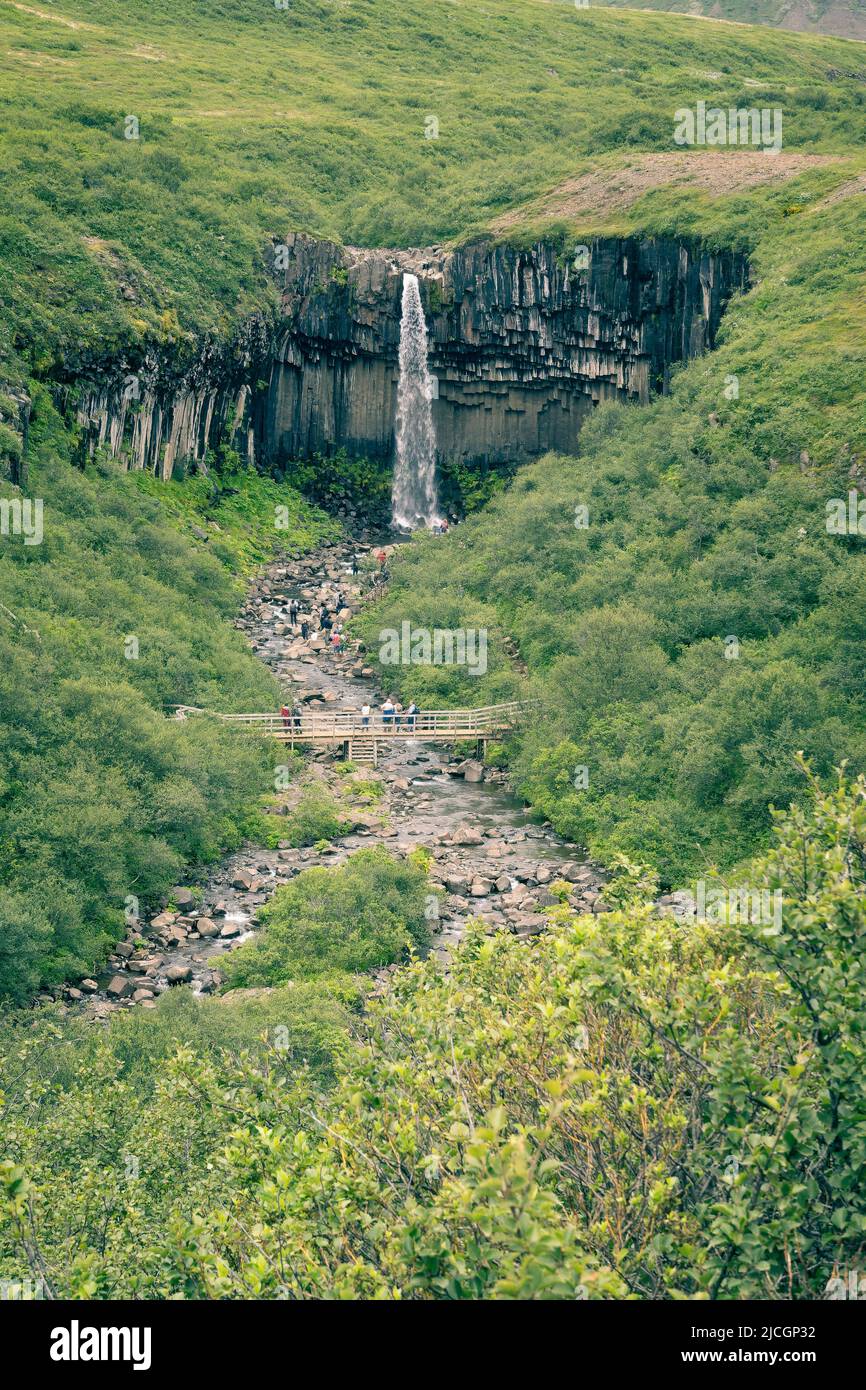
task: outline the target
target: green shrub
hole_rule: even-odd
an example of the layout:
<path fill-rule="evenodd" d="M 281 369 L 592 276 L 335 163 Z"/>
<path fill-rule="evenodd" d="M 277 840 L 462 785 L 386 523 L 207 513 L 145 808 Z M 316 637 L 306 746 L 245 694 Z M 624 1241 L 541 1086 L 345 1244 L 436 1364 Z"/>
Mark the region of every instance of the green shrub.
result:
<path fill-rule="evenodd" d="M 304 788 L 299 802 L 288 821 L 285 837 L 295 847 L 311 846 L 319 842 L 328 843 L 347 831 L 347 823 L 342 819 L 336 802 L 327 789 L 316 784 Z"/>
<path fill-rule="evenodd" d="M 225 969 L 228 987 L 281 984 L 293 980 L 310 980 L 326 975 L 365 972 L 403 959 L 410 949 L 425 950 L 429 939 L 425 913 L 427 891 L 425 870 L 415 864 L 392 858 L 383 847 L 355 852 L 344 866 L 335 869 L 313 868 L 303 871 L 292 882 L 278 889 L 268 904 L 259 913 L 263 928 L 254 938 L 226 958 Z"/>
<path fill-rule="evenodd" d="M 738 910 L 688 926 L 632 899 L 641 875 L 629 869 L 624 909 L 582 918 L 563 905 L 550 910 L 551 930 L 529 942 L 472 928 L 452 955 L 447 975 L 433 958 L 400 969 L 340 1042 L 341 1018 L 326 1011 L 327 992 L 343 988 L 332 974 L 267 996 L 206 1003 L 173 996 L 152 1016 L 117 1020 L 107 1033 L 38 1013 L 0 1031 L 0 1060 L 6 1091 L 2 1122 L 5 1200 L 0 1228 L 0 1277 L 15 1278 L 32 1249 L 57 1296 L 162 1298 L 395 1297 L 454 1299 L 641 1298 L 818 1299 L 837 1272 L 858 1269 L 866 1217 L 866 997 L 862 988 L 866 931 L 866 781 L 825 792 L 815 787 L 813 805 L 776 818 L 775 846 L 746 876 L 753 886 L 781 895 L 781 916 L 751 921 Z M 377 901 L 406 942 L 406 901 L 421 905 L 424 875 L 374 849 L 332 874 L 313 869 L 280 893 L 268 928 L 278 975 L 293 956 L 331 967 L 367 955 L 350 925 L 358 913 L 383 942 Z M 310 1051 L 336 1083 L 323 1091 L 300 1059 Z M 266 1025 L 264 1046 L 249 1046 L 250 1020 Z M 286 1018 L 290 1048 L 278 1048 L 273 1031 Z M 232 1039 L 229 1052 L 217 1047 L 222 1027 Z M 182 1044 L 170 1058 L 173 1028 Z"/>

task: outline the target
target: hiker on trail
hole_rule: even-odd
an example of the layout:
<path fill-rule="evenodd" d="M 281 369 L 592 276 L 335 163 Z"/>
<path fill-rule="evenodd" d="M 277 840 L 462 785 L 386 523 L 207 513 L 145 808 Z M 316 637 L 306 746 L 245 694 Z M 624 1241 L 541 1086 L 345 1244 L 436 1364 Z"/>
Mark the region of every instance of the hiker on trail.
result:
<path fill-rule="evenodd" d="M 289 729 L 291 725 L 292 711 L 286 703 L 281 706 L 280 713 L 284 728 Z"/>
<path fill-rule="evenodd" d="M 385 701 L 381 707 L 383 719 L 383 723 L 386 727 L 393 722 L 395 710 L 394 704 L 389 696 Z"/>
<path fill-rule="evenodd" d="M 331 615 L 325 609 L 321 622 L 321 629 L 326 632 L 330 631 L 333 623 Z"/>
<path fill-rule="evenodd" d="M 351 572 L 353 576 L 357 575 L 359 571 L 358 555 L 353 555 L 351 565 Z"/>
<path fill-rule="evenodd" d="M 413 700 L 406 711 L 407 719 L 407 727 L 414 732 L 416 725 L 416 721 L 419 711 L 416 704 Z"/>
<path fill-rule="evenodd" d="M 366 703 L 361 707 L 362 725 L 365 728 L 369 727 L 371 710 L 370 704 Z"/>
<path fill-rule="evenodd" d="M 377 553 L 376 558 L 379 564 L 380 570 L 384 570 L 387 558 L 385 550 L 381 550 Z"/>
<path fill-rule="evenodd" d="M 301 621 L 301 634 L 302 640 L 307 641 L 309 634 L 309 623 L 306 618 Z"/>
<path fill-rule="evenodd" d="M 342 634 L 339 630 L 335 630 L 331 637 L 331 642 L 335 653 L 340 652 L 343 642 Z"/>
<path fill-rule="evenodd" d="M 299 604 L 297 600 L 291 600 L 289 607 L 289 614 L 290 622 L 293 626 L 297 624 L 299 609 Z"/>

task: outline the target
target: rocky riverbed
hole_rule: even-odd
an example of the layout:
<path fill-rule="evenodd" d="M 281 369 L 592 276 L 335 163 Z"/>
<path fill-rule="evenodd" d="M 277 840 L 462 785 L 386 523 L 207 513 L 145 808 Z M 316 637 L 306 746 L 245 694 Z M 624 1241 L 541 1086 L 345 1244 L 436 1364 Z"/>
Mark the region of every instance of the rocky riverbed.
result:
<path fill-rule="evenodd" d="M 571 884 L 570 903 L 581 911 L 606 912 L 601 893 L 603 874 L 548 826 L 532 824 L 526 808 L 508 790 L 505 775 L 476 761 L 452 757 L 447 747 L 408 739 L 386 745 L 377 769 L 346 770 L 338 749 L 313 753 L 302 776 L 279 799 L 279 810 L 289 813 L 304 783 L 319 779 L 338 797 L 352 831 L 325 849 L 294 848 L 286 839 L 275 850 L 248 845 L 194 883 L 176 886 L 158 912 L 131 921 L 126 939 L 117 945 L 104 973 L 64 992 L 98 1017 L 120 1008 L 153 1008 L 161 991 L 186 983 L 199 993 L 213 992 L 220 984 L 219 958 L 256 931 L 258 911 L 278 887 L 309 866 L 339 864 L 356 849 L 379 841 L 400 856 L 423 844 L 431 853 L 431 910 L 433 950 L 444 962 L 471 917 L 526 938 L 545 930 L 545 909 L 558 901 L 548 886 L 557 879 Z M 370 546 L 341 541 L 306 556 L 288 556 L 270 566 L 253 585 L 237 623 L 259 657 L 276 674 L 287 702 L 310 709 L 357 710 L 367 702 L 375 708 L 389 692 L 382 690 L 356 642 L 337 652 L 318 623 L 325 608 L 335 623 L 348 623 L 378 581 Z M 299 604 L 298 623 L 291 622 L 290 604 Z M 310 624 L 306 640 L 299 634 L 302 620 Z"/>

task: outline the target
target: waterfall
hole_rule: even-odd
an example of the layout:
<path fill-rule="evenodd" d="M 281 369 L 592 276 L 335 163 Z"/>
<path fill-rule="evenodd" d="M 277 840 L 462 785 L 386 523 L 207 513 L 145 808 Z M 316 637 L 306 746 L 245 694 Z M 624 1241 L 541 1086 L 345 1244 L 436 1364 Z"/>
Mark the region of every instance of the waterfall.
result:
<path fill-rule="evenodd" d="M 431 406 L 434 387 L 427 365 L 427 333 L 417 276 L 404 272 L 399 353 L 399 375 L 396 423 L 396 448 L 397 454 L 392 493 L 392 516 L 394 526 L 404 530 L 433 525 L 439 518 L 435 475 L 436 445 Z"/>

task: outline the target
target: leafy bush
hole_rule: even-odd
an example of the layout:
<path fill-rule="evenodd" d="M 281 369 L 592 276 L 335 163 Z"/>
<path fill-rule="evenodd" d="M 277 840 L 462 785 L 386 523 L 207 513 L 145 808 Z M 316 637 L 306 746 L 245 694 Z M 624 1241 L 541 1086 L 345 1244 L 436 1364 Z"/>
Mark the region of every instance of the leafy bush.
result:
<path fill-rule="evenodd" d="M 324 975 L 365 972 L 403 959 L 409 949 L 426 949 L 429 934 L 424 912 L 427 893 L 426 874 L 420 865 L 392 858 L 383 847 L 355 852 L 344 866 L 336 869 L 312 868 L 301 872 L 292 882 L 280 888 L 259 914 L 264 929 L 225 959 L 225 971 L 228 987 L 283 984 L 288 981 L 314 979 Z"/>
<path fill-rule="evenodd" d="M 646 904 L 581 918 L 565 905 L 550 909 L 551 930 L 527 942 L 472 929 L 453 955 L 447 976 L 433 958 L 404 967 L 355 1024 L 356 1039 L 330 1051 L 338 1079 L 327 1093 L 275 1047 L 235 1057 L 216 1048 L 219 1001 L 205 1007 L 206 1037 L 187 1003 L 171 999 L 162 1018 L 123 1020 L 104 1035 L 64 1035 L 59 1022 L 19 1025 L 0 1035 L 7 1094 L 3 1120 L 5 1204 L 0 1236 L 0 1276 L 18 1276 L 29 1253 L 60 1297 L 218 1297 L 545 1298 L 614 1297 L 819 1298 L 836 1272 L 859 1268 L 866 1217 L 866 999 L 861 985 L 866 937 L 866 781 L 814 794 L 814 805 L 777 818 L 774 848 L 754 867 L 750 881 L 782 896 L 780 922 L 723 919 L 686 926 Z M 346 959 L 349 914 L 359 910 L 374 929 L 376 895 L 396 923 L 407 901 L 380 850 L 363 853 L 333 876 L 314 869 L 282 892 L 268 930 L 285 948 L 280 970 L 297 949 L 327 970 Z M 289 989 L 264 1000 L 269 1033 L 285 1002 L 310 1000 Z M 178 1025 L 184 1044 L 167 1061 L 168 1023 Z M 243 1005 L 226 1026 L 244 1029 Z M 422 874 L 407 895 L 417 903 Z"/>
<path fill-rule="evenodd" d="M 344 506 L 355 508 L 363 514 L 369 524 L 384 525 L 390 521 L 391 507 L 391 468 L 387 461 L 350 456 L 344 448 L 327 457 L 319 454 L 307 461 L 293 460 L 282 464 L 282 472 L 286 482 L 311 501 L 329 511 L 335 511 Z"/>
<path fill-rule="evenodd" d="M 341 817 L 337 803 L 325 787 L 313 783 L 303 789 L 300 799 L 289 820 L 285 835 L 291 845 L 298 847 L 314 845 L 319 842 L 329 843 L 342 834 L 346 833 L 347 824 Z"/>

